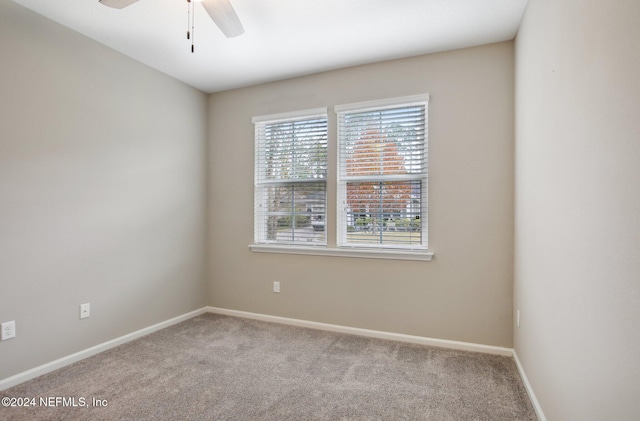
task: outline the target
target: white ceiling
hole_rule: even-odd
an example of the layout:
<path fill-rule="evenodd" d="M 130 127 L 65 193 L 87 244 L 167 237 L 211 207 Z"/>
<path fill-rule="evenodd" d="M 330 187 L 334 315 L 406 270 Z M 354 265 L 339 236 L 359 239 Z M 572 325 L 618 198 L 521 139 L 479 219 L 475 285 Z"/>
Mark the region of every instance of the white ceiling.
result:
<path fill-rule="evenodd" d="M 187 23 L 187 0 L 142 0 L 124 9 L 118 10 L 99 4 L 97 0 L 12 0 L 175 78 L 208 93 L 354 65 L 472 46 L 513 39 L 528 0 L 230 0 L 245 29 L 245 34 L 235 38 L 225 38 L 200 4 L 196 4 L 195 39 L 195 53 L 191 53 L 190 42 L 186 39 Z"/>

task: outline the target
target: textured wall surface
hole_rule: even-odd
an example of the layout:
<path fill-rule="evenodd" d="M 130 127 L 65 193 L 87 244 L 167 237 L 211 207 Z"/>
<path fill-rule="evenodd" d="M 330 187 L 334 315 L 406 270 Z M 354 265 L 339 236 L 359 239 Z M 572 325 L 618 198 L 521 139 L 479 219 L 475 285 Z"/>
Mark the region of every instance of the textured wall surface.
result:
<path fill-rule="evenodd" d="M 205 257 L 206 213 L 206 95 L 151 69 L 13 3 L 4 0 L 0 4 L 0 298 L 0 321 L 16 320 L 17 338 L 0 342 L 0 378 L 4 378 L 206 305 Z M 90 302 L 92 314 L 89 319 L 79 320 L 79 304 Z"/>
<path fill-rule="evenodd" d="M 640 50 L 637 43 L 640 38 L 640 2 L 634 1 L 530 0 L 516 42 L 516 131 L 515 306 L 521 311 L 521 327 L 515 329 L 515 348 L 548 420 L 634 420 L 640 418 L 640 338 L 640 179 Z"/>
<path fill-rule="evenodd" d="M 355 67 L 210 95 L 210 197 L 210 286 L 209 304 L 219 307 L 356 327 L 508 347 L 512 346 L 513 213 L 513 42 L 485 46 Z M 356 258 L 264 254 L 251 252 L 247 246 L 253 242 L 254 127 L 250 119 L 255 116 L 329 106 L 328 243 L 335 246 L 336 139 L 334 105 L 411 95 L 430 93 L 429 118 L 429 245 L 436 257 L 430 262 L 379 260 Z M 281 281 L 282 292 L 274 295 L 271 283 Z"/>

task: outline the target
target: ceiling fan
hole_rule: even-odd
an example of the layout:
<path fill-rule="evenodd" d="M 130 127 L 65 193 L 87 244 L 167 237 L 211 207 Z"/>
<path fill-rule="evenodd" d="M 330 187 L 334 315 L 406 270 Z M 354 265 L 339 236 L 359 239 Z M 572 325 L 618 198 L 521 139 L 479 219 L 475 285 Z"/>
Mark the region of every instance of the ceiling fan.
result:
<path fill-rule="evenodd" d="M 196 1 L 202 4 L 207 13 L 227 38 L 236 37 L 244 33 L 244 29 L 234 9 L 228 0 L 186 0 L 188 4 L 189 24 L 190 28 L 187 32 L 187 38 L 193 40 L 193 24 L 194 4 Z M 99 0 L 99 3 L 112 8 L 121 9 L 127 7 L 139 0 Z M 193 42 L 192 43 L 192 52 L 194 51 Z"/>

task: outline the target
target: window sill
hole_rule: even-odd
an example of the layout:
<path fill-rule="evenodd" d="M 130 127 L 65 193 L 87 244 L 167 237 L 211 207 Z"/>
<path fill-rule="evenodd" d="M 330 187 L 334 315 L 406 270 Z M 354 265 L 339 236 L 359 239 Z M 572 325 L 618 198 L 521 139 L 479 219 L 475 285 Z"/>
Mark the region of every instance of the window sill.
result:
<path fill-rule="evenodd" d="M 428 251 L 381 250 L 350 248 L 336 248 L 314 247 L 291 246 L 275 245 L 251 244 L 249 248 L 252 252 L 286 254 L 313 255 L 341 257 L 362 258 L 404 260 L 431 261 L 435 253 Z"/>

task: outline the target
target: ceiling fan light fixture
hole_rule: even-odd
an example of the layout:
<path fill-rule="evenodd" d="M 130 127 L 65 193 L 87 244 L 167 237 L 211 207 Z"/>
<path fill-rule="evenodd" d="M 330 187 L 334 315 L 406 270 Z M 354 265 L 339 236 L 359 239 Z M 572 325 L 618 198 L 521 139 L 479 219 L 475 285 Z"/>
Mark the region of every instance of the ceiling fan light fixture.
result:
<path fill-rule="evenodd" d="M 231 38 L 241 35 L 245 32 L 243 27 L 234 9 L 228 0 L 201 0 L 201 3 L 209 15 L 226 37 Z"/>
<path fill-rule="evenodd" d="M 99 3 L 112 8 L 121 9 L 126 7 L 138 1 L 139 0 L 99 0 Z"/>

